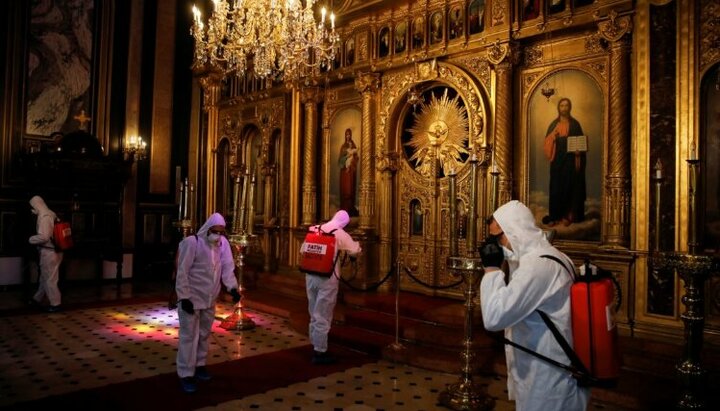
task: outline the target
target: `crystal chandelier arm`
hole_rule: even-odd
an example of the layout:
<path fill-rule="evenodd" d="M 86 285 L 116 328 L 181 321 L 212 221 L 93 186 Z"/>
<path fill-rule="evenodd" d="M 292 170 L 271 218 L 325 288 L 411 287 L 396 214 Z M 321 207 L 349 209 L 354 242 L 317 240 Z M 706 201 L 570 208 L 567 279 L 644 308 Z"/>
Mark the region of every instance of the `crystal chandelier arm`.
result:
<path fill-rule="evenodd" d="M 305 76 L 319 74 L 319 67 L 331 67 L 336 54 L 336 44 L 339 38 L 334 29 L 335 14 L 323 7 L 320 11 L 320 22 L 316 21 L 313 7 L 317 0 L 273 0 L 234 0 L 231 6 L 227 0 L 213 0 L 214 10 L 207 23 L 207 30 L 201 20 L 199 10 L 193 6 L 194 22 L 191 33 L 195 40 L 195 64 L 208 64 L 228 74 L 234 72 L 239 76 L 244 76 L 248 67 L 248 61 L 252 60 L 255 76 L 262 79 L 269 78 L 282 78 L 286 81 L 293 81 Z M 326 26 L 329 12 L 330 30 Z"/>

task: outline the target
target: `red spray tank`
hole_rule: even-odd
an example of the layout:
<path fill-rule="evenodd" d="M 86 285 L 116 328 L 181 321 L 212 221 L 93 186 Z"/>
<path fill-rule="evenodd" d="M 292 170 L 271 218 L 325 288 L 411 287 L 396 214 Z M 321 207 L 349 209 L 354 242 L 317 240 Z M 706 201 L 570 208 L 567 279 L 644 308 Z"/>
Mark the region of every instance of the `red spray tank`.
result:
<path fill-rule="evenodd" d="M 611 382 L 619 377 L 621 362 L 618 346 L 618 333 L 614 318 L 614 314 L 617 308 L 615 290 L 612 273 L 602 270 L 586 261 L 580 269 L 580 274 L 571 288 L 572 323 L 574 346 L 575 351 L 592 376 L 599 380 Z"/>

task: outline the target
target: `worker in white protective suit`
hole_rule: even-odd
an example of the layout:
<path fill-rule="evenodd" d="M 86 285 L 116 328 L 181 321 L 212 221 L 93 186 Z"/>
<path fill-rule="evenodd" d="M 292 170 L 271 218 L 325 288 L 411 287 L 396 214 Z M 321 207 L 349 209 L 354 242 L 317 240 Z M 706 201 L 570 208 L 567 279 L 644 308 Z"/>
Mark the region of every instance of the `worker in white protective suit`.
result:
<path fill-rule="evenodd" d="M 326 277 L 310 274 L 306 274 L 306 288 L 310 318 L 309 327 L 309 337 L 314 350 L 312 360 L 312 364 L 331 364 L 337 360 L 328 353 L 328 336 L 331 326 L 339 288 L 340 264 L 336 264 L 333 275 Z M 343 229 L 350 221 L 349 214 L 344 210 L 339 210 L 331 220 L 323 224 L 309 227 L 309 231 L 317 232 L 320 228 L 325 233 L 333 232 L 336 239 L 336 254 L 343 251 L 352 257 L 356 257 L 361 251 L 361 246 Z"/>
<path fill-rule="evenodd" d="M 32 213 L 37 216 L 36 231 L 37 233 L 29 238 L 29 243 L 35 245 L 39 252 L 39 269 L 40 273 L 38 282 L 39 286 L 37 291 L 30 301 L 33 304 L 39 305 L 42 301 L 46 296 L 50 305 L 45 309 L 49 312 L 55 312 L 60 310 L 61 300 L 61 293 L 58 286 L 59 274 L 59 268 L 63 258 L 63 253 L 55 250 L 53 239 L 54 224 L 56 219 L 56 215 L 53 211 L 49 209 L 44 200 L 39 196 L 34 196 L 28 201 L 32 207 Z"/>
<path fill-rule="evenodd" d="M 519 201 L 513 200 L 497 209 L 489 220 L 488 229 L 489 237 L 479 249 L 485 271 L 480 288 L 482 316 L 485 328 L 490 331 L 504 330 L 507 339 L 563 364 L 569 364 L 570 360 L 536 310 L 545 312 L 572 347 L 571 309 L 570 290 L 574 280 L 569 270 L 574 268 L 572 261 L 564 254 L 550 244 L 537 226 L 530 210 Z M 505 350 L 508 374 L 508 397 L 516 402 L 516 411 L 586 411 L 590 393 L 588 388 L 579 387 L 570 372 L 546 362 L 507 344 Z M 509 280 L 506 284 L 501 268 L 504 259 L 508 262 Z M 541 255 L 550 255 L 562 260 L 562 264 Z"/>
<path fill-rule="evenodd" d="M 206 366 L 211 329 L 215 316 L 215 303 L 221 288 L 221 281 L 226 286 L 236 304 L 240 299 L 237 281 L 234 272 L 235 264 L 228 240 L 224 237 L 226 222 L 220 213 L 213 213 L 195 235 L 190 235 L 181 241 L 178 248 L 177 269 L 175 284 L 178 300 L 179 338 L 176 364 L 182 390 L 189 393 L 197 390 L 197 380 L 206 381 L 211 379 Z"/>

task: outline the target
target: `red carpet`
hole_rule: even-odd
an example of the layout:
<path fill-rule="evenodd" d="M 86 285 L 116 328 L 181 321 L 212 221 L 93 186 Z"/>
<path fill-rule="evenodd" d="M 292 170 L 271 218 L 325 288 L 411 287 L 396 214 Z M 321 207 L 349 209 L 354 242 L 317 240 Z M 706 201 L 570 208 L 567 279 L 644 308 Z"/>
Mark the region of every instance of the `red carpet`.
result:
<path fill-rule="evenodd" d="M 337 346 L 331 346 L 331 352 L 339 359 L 335 365 L 312 365 L 310 360 L 312 353 L 311 345 L 299 347 L 208 366 L 208 370 L 214 376 L 211 381 L 198 383 L 198 390 L 191 394 L 186 394 L 181 391 L 177 375 L 170 373 L 97 388 L 48 397 L 39 400 L 17 404 L 3 409 L 23 411 L 56 409 L 79 410 L 190 410 L 217 404 L 334 373 L 375 361 L 377 359 Z"/>

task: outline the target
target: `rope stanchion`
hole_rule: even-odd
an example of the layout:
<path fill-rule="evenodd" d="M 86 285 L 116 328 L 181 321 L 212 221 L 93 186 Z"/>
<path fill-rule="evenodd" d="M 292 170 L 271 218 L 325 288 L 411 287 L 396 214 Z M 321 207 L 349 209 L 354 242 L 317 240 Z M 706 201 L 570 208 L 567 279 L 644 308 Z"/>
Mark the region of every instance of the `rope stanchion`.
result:
<path fill-rule="evenodd" d="M 448 285 L 434 286 L 426 283 L 414 276 L 408 267 L 404 267 L 405 272 L 408 274 L 411 279 L 425 287 L 432 289 L 437 290 L 447 289 L 456 287 L 463 283 L 463 279 L 461 279 L 455 283 L 450 284 Z"/>
<path fill-rule="evenodd" d="M 384 283 L 393 273 L 393 269 L 391 268 L 384 278 L 378 282 L 369 286 L 366 288 L 357 287 L 344 278 L 340 275 L 337 277 L 340 281 L 351 289 L 355 291 L 364 292 L 374 291 Z M 354 279 L 356 275 L 357 269 L 357 263 L 353 262 L 354 267 L 352 279 Z"/>
<path fill-rule="evenodd" d="M 396 264 L 397 270 L 396 268 L 397 276 L 396 274 L 395 297 L 395 342 L 390 345 L 390 348 L 396 351 L 404 350 L 406 347 L 400 342 L 399 331 L 399 315 L 400 317 L 399 300 L 401 279 L 400 260 Z"/>

